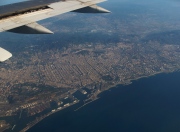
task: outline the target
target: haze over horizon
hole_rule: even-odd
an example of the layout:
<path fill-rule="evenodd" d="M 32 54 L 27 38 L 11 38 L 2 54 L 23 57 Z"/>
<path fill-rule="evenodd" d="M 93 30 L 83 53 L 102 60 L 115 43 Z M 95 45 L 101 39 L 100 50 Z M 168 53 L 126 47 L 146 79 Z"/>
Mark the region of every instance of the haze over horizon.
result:
<path fill-rule="evenodd" d="M 26 1 L 30 1 L 28 0 L 1 0 L 0 2 L 0 6 L 11 4 L 22 2 Z"/>

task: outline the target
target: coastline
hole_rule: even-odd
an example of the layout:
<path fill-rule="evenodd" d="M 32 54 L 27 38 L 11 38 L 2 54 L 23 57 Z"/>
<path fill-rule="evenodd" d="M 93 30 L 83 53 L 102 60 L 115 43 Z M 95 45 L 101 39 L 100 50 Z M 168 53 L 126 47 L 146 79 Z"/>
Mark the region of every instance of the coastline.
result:
<path fill-rule="evenodd" d="M 127 84 L 122 83 L 117 83 L 113 85 L 109 86 L 105 89 L 102 91 L 97 95 L 96 95 L 99 99 L 99 95 L 103 92 L 108 90 L 119 85 L 129 85 L 133 82 L 131 81 L 136 81 L 143 78 L 146 78 L 158 75 L 159 74 L 166 74 L 176 72 L 175 70 L 171 71 L 159 72 L 155 72 L 155 73 L 148 76 L 144 76 L 138 77 L 134 79 L 130 79 L 125 82 Z M 178 70 L 177 72 L 179 72 Z M 128 82 L 129 83 L 127 83 L 127 82 Z"/>
<path fill-rule="evenodd" d="M 167 74 L 172 73 L 177 71 L 178 72 L 180 71 L 178 70 L 171 70 L 173 71 L 157 72 L 148 76 L 144 76 L 138 77 L 134 79 L 130 79 L 125 82 L 125 83 L 128 82 L 130 82 L 126 84 L 122 83 L 117 83 L 113 85 L 108 86 L 108 87 L 103 89 L 102 91 L 98 91 L 98 93 L 95 93 L 95 98 L 93 99 L 90 98 L 92 97 L 88 98 L 92 100 L 88 102 L 83 104 L 83 105 L 74 110 L 75 111 L 77 111 L 87 105 L 99 99 L 100 98 L 100 94 L 101 94 L 106 91 L 114 87 L 117 87 L 119 85 L 129 85 L 133 82 L 131 81 L 136 81 L 143 78 L 146 78 L 158 75 L 159 74 Z M 78 102 L 70 104 L 69 106 L 64 107 L 61 109 L 56 109 L 56 110 L 52 112 L 52 111 L 46 115 L 43 116 L 33 121 L 28 124 L 26 124 L 28 125 L 19 132 L 25 132 L 32 128 L 32 127 L 36 125 L 40 122 L 47 117 L 60 111 L 76 104 L 80 102 L 79 100 Z"/>
<path fill-rule="evenodd" d="M 43 130 L 44 131 L 59 131 L 63 130 L 70 131 L 77 131 L 82 132 L 88 128 L 88 132 L 97 130 L 101 131 L 103 130 L 108 131 L 112 130 L 113 131 L 121 130 L 123 131 L 125 127 L 130 131 L 141 130 L 138 132 L 143 132 L 152 127 L 152 129 L 161 128 L 156 122 L 169 123 L 166 125 L 172 125 L 171 123 L 165 122 L 173 116 L 175 118 L 174 122 L 178 119 L 177 115 L 179 111 L 180 107 L 176 108 L 179 103 L 179 87 L 180 83 L 179 82 L 180 72 L 175 72 L 171 74 L 160 74 L 156 76 L 147 78 L 143 78 L 139 81 L 135 81 L 130 85 L 124 86 L 120 85 L 109 90 L 101 94 L 98 100 L 75 112 L 74 111 L 77 105 L 72 107 L 46 119 L 30 130 L 29 132 L 33 131 L 34 132 Z M 132 120 L 134 125 L 140 126 L 144 126 L 143 130 L 138 127 L 136 129 L 128 127 L 132 122 Z M 113 125 L 108 125 L 110 120 Z M 89 127 L 89 123 L 90 125 L 95 127 Z M 167 117 L 163 115 L 169 116 Z"/>
<path fill-rule="evenodd" d="M 87 105 L 99 99 L 100 98 L 95 98 L 97 99 L 92 100 L 89 102 L 88 102 L 76 109 L 73 111 L 77 111 Z"/>
<path fill-rule="evenodd" d="M 52 111 L 45 115 L 37 118 L 37 119 L 27 124 L 27 126 L 21 130 L 19 131 L 22 132 L 26 132 L 27 131 L 34 126 L 40 122 L 44 119 L 52 115 L 53 114 L 54 114 L 66 108 L 76 104 L 80 102 L 78 101 L 76 102 L 72 102 L 74 103 L 69 104 L 69 106 L 66 106 L 60 109 L 56 109 L 55 111 Z"/>

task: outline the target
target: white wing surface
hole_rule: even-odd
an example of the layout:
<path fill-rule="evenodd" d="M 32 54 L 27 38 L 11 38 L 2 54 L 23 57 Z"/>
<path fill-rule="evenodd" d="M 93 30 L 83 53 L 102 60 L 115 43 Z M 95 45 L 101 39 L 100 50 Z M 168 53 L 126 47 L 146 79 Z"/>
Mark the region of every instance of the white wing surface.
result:
<path fill-rule="evenodd" d="M 0 62 L 2 62 L 10 58 L 11 56 L 12 58 L 12 54 L 4 49 L 0 47 Z"/>
<path fill-rule="evenodd" d="M 96 4 L 104 1 L 106 0 L 66 0 L 64 1 L 58 2 L 50 4 L 46 6 L 44 6 L 37 8 L 17 13 L 12 13 L 11 15 L 5 16 L 0 18 L 0 32 L 7 31 L 11 31 L 11 29 L 15 29 L 14 32 L 16 31 L 16 28 L 23 26 L 25 26 L 44 19 L 58 15 L 68 12 L 77 10 L 78 13 L 78 9 L 82 9 L 87 7 L 91 7 L 98 12 L 101 13 L 110 12 L 106 10 L 97 6 L 94 9 L 95 5 Z M 33 28 L 39 30 L 39 26 Z M 88 13 L 90 12 L 86 12 L 84 13 Z M 95 13 L 97 12 L 93 12 L 91 13 Z M 18 34 L 18 30 L 17 28 L 17 32 Z M 89 11 L 91 11 L 90 8 Z M 42 31 L 42 26 L 41 29 Z"/>
<path fill-rule="evenodd" d="M 62 14 L 70 11 L 82 13 L 109 13 L 109 11 L 100 7 L 99 8 L 96 4 L 104 1 L 106 0 L 60 0 L 62 1 L 56 0 L 42 0 L 40 1 L 36 0 L 32 0 L 24 3 L 15 4 L 13 7 L 13 5 L 1 6 L 0 9 L 0 32 L 8 31 L 10 32 L 26 34 L 49 34 L 53 33 L 53 32 L 37 23 L 36 22 L 47 18 Z M 12 56 L 9 52 L 1 48 L 0 49 L 0 62 L 4 61 Z"/>

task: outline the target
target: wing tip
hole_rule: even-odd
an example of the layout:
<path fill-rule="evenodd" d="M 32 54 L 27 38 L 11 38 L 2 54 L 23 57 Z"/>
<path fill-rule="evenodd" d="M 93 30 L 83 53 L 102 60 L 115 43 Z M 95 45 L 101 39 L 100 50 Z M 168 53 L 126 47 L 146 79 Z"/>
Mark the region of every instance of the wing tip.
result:
<path fill-rule="evenodd" d="M 12 54 L 6 50 L 0 47 L 0 62 L 3 62 L 7 60 L 12 57 Z"/>

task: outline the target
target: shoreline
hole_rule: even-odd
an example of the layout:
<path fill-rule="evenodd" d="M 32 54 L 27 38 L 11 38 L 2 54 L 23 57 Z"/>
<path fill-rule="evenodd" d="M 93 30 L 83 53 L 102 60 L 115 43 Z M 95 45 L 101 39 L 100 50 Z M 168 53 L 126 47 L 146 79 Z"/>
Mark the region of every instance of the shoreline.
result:
<path fill-rule="evenodd" d="M 179 70 L 175 71 L 174 69 L 173 71 L 157 72 L 148 76 L 144 76 L 138 77 L 134 79 L 130 79 L 125 82 L 129 82 L 131 83 L 125 84 L 121 82 L 122 83 L 117 83 L 113 85 L 109 86 L 103 90 L 101 91 L 97 91 L 99 92 L 95 94 L 95 99 L 90 100 L 92 101 L 86 103 L 74 110 L 75 111 L 77 111 L 87 105 L 99 99 L 100 98 L 99 95 L 104 92 L 114 87 L 117 87 L 119 85 L 129 85 L 133 82 L 131 81 L 136 81 L 140 79 L 145 78 L 151 77 L 159 74 L 164 74 L 162 73 L 166 74 L 175 72 L 179 72 Z M 47 117 L 49 117 L 49 116 L 58 112 L 64 109 L 76 104 L 80 102 L 81 101 L 76 101 L 78 102 L 73 103 L 68 106 L 64 107 L 60 109 L 56 109 L 56 110 L 52 112 L 52 111 L 46 115 L 43 116 L 27 124 L 28 125 L 19 132 L 25 132 L 34 126 Z M 31 124 L 32 123 L 34 124 Z M 29 125 L 31 126 L 28 126 Z"/>
<path fill-rule="evenodd" d="M 77 111 L 87 105 L 99 99 L 100 98 L 95 98 L 97 99 L 91 100 L 91 101 L 84 104 L 78 108 L 73 111 Z"/>
<path fill-rule="evenodd" d="M 120 82 L 113 85 L 109 86 L 105 89 L 101 91 L 99 91 L 101 92 L 97 94 L 96 97 L 99 98 L 98 96 L 103 92 L 108 90 L 119 85 L 129 85 L 133 82 L 131 81 L 136 81 L 140 79 L 145 78 L 151 77 L 159 74 L 168 73 L 166 74 L 176 72 L 174 71 L 166 72 L 168 71 L 164 72 L 157 72 L 153 74 L 148 76 L 144 76 L 138 77 L 134 79 L 128 79 L 128 80 L 124 82 Z M 125 82 L 130 82 L 128 83 Z M 179 71 L 178 70 L 178 72 L 179 72 Z"/>
<path fill-rule="evenodd" d="M 37 119 L 27 124 L 27 126 L 21 130 L 19 131 L 21 132 L 25 132 L 40 122 L 44 119 L 52 115 L 53 114 L 54 114 L 66 108 L 74 105 L 80 102 L 78 100 L 77 102 L 73 103 L 75 102 L 72 103 L 68 106 L 63 107 L 60 109 L 57 108 L 55 111 L 52 111 L 45 115 L 37 118 Z"/>

